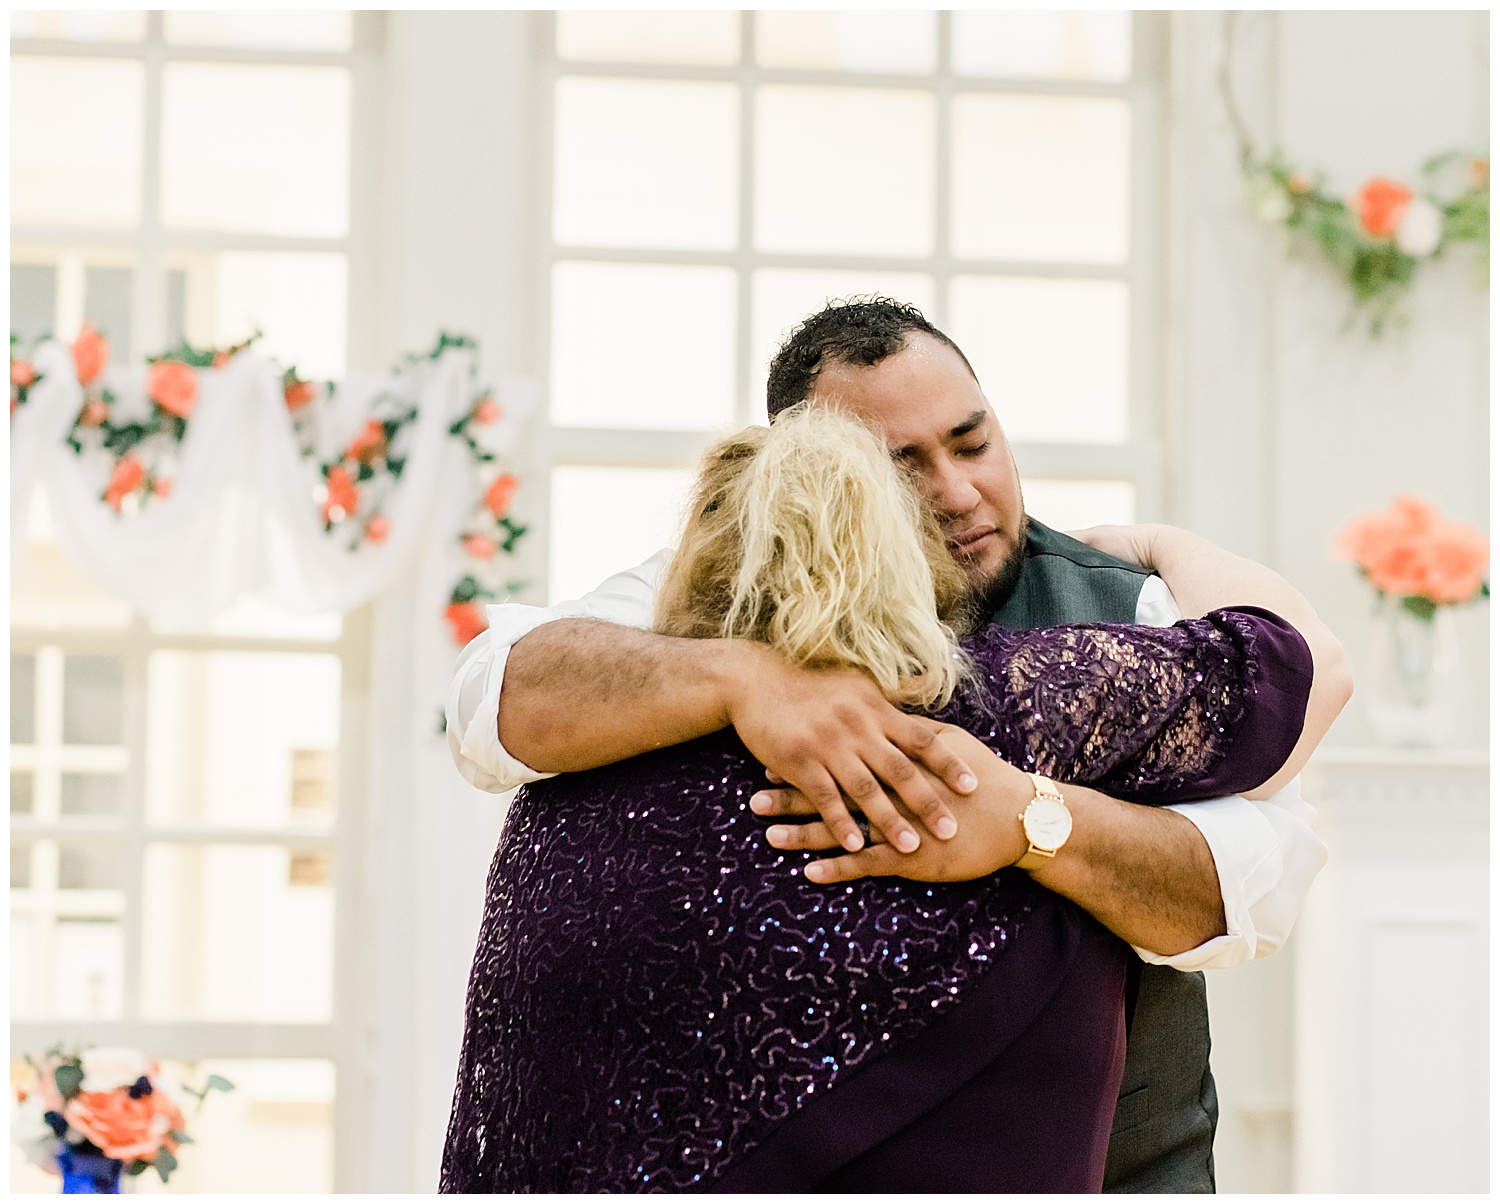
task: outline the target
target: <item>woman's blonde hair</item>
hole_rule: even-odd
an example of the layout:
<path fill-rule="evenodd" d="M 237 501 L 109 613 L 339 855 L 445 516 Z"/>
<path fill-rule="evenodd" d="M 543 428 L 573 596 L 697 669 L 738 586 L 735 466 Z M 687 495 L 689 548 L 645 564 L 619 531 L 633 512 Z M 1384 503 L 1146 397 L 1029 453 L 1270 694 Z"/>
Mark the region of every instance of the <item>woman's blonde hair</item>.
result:
<path fill-rule="evenodd" d="M 853 667 L 867 672 L 891 702 L 914 709 L 944 705 L 968 672 L 953 628 L 967 624 L 969 591 L 964 574 L 946 546 L 939 524 L 877 435 L 856 419 L 833 409 L 802 405 L 781 413 L 772 427 L 753 427 L 725 439 L 705 453 L 683 533 L 657 596 L 655 629 L 665 635 L 740 638 L 768 644 L 808 667 Z"/>

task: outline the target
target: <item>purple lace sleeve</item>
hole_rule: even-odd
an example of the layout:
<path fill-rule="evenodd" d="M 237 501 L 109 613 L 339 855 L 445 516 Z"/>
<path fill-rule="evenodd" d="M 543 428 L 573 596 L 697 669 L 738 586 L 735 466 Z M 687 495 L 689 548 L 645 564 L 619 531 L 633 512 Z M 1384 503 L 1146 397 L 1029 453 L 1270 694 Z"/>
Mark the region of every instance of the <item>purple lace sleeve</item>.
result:
<path fill-rule="evenodd" d="M 1081 624 L 1014 632 L 992 626 L 965 644 L 980 674 L 982 689 L 949 707 L 940 717 L 967 727 L 1013 764 L 1066 781 L 1085 784 L 1122 799 L 1153 804 L 1202 800 L 1249 790 L 1269 778 L 1287 759 L 1301 734 L 1312 677 L 1312 657 L 1304 640 L 1289 623 L 1269 611 L 1247 607 L 1221 610 L 1165 628 L 1106 624 Z"/>

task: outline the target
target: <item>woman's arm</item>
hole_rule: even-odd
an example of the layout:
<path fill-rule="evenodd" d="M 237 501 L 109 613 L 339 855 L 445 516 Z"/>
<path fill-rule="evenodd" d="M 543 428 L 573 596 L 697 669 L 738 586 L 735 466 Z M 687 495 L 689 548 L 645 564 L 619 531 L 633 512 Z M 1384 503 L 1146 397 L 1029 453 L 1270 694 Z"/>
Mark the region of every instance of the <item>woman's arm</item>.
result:
<path fill-rule="evenodd" d="M 1074 537 L 1116 557 L 1150 568 L 1163 578 L 1185 617 L 1196 618 L 1221 607 L 1256 606 L 1279 614 L 1300 633 L 1312 653 L 1314 669 L 1302 734 L 1287 760 L 1267 780 L 1243 794 L 1250 799 L 1266 799 L 1281 789 L 1301 770 L 1353 693 L 1353 681 L 1341 644 L 1308 603 L 1286 580 L 1269 568 L 1233 554 L 1188 531 L 1163 524 L 1141 524 L 1130 526 L 1099 526 L 1071 533 Z"/>

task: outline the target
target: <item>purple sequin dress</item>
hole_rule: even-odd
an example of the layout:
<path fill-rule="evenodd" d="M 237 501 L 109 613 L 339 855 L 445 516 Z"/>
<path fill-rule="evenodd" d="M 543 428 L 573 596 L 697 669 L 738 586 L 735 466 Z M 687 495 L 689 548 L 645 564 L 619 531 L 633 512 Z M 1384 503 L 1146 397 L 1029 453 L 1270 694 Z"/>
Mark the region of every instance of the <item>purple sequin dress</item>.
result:
<path fill-rule="evenodd" d="M 886 878 L 817 886 L 800 872 L 812 855 L 773 850 L 747 800 L 764 782 L 763 770 L 730 730 L 600 768 L 527 785 L 513 801 L 493 864 L 467 1002 L 467 1022 L 440 1184 L 445 1192 L 707 1190 L 1098 1190 L 1123 1059 L 1124 946 L 1078 908 L 1012 868 L 969 883 L 933 884 Z M 1165 629 L 1097 624 L 1014 632 L 993 626 L 967 642 L 984 687 L 938 716 L 964 727 L 1012 763 L 1140 803 L 1190 802 L 1252 788 L 1282 765 L 1300 734 L 1313 667 L 1305 642 L 1276 615 L 1250 609 L 1219 612 Z"/>

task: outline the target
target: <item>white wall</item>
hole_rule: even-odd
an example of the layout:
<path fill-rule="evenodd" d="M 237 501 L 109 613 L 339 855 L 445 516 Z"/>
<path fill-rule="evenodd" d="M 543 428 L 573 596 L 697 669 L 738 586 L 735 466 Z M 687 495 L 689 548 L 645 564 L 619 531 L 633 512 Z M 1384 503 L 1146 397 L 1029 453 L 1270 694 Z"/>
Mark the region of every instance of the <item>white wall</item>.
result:
<path fill-rule="evenodd" d="M 1215 83 L 1223 15 L 1181 12 L 1173 16 L 1169 246 L 1170 519 L 1282 570 L 1332 623 L 1353 657 L 1357 681 L 1367 659 L 1369 594 L 1348 564 L 1334 562 L 1326 550 L 1333 533 L 1357 512 L 1384 507 L 1396 492 L 1408 490 L 1430 498 L 1451 516 L 1488 529 L 1488 311 L 1467 252 L 1424 270 L 1411 298 L 1409 327 L 1374 342 L 1357 328 L 1346 332 L 1348 290 L 1314 252 L 1289 260 L 1285 238 L 1248 217 L 1232 139 Z M 1484 13 L 1298 12 L 1242 15 L 1232 73 L 1236 94 L 1263 151 L 1279 144 L 1296 167 L 1325 173 L 1335 190 L 1350 190 L 1376 172 L 1413 181 L 1423 159 L 1449 148 L 1485 153 L 1488 143 L 1488 23 Z M 1220 1190 L 1289 1190 L 1292 1181 L 1293 951 L 1210 978 L 1210 1005 L 1222 1115 L 1217 1151 Z M 1482 748 L 1488 735 L 1488 607 L 1460 611 L 1455 744 Z M 1328 743 L 1365 746 L 1375 740 L 1357 695 Z"/>

